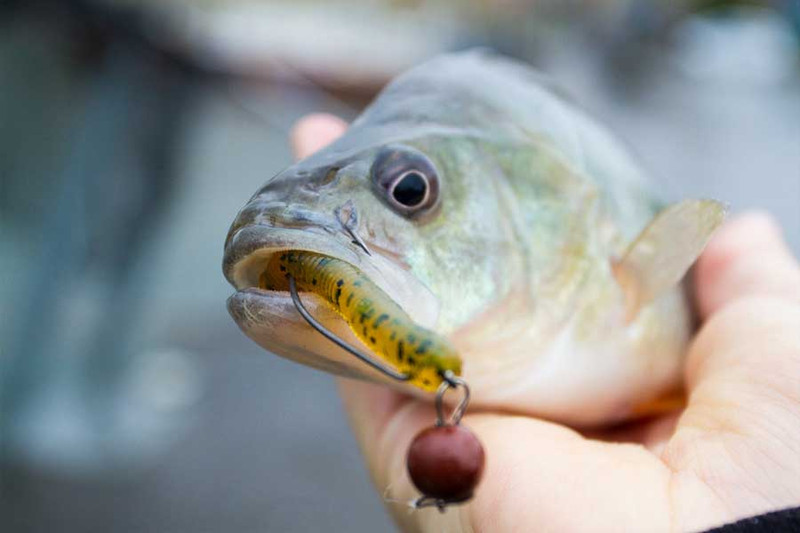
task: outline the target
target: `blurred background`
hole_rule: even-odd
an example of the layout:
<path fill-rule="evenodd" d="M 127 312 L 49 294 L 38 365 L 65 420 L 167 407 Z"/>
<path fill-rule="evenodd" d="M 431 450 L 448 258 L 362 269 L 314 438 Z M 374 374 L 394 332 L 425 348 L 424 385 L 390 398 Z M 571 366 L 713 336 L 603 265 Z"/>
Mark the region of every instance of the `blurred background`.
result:
<path fill-rule="evenodd" d="M 460 0 L 273 0 L 60 0 L 5 0 L 0 11 L 0 532 L 169 531 L 173 532 L 338 531 L 387 531 L 393 528 L 369 482 L 330 377 L 267 354 L 241 334 L 227 314 L 224 301 L 231 292 L 220 271 L 223 238 L 238 209 L 263 182 L 292 161 L 285 136 L 294 121 L 310 111 L 327 111 L 352 119 L 390 77 L 435 54 L 477 46 L 489 47 L 529 62 L 551 75 L 573 98 L 617 132 L 649 170 L 664 198 L 715 197 L 739 210 L 759 206 L 777 215 L 795 252 L 800 252 L 800 0 L 749 1 L 697 0 Z"/>

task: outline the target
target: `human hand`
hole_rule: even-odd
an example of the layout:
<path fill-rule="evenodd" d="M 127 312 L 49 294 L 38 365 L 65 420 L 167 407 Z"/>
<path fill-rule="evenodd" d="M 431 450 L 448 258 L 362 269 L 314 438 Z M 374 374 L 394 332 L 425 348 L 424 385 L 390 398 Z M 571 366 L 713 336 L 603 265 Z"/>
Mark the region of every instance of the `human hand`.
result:
<path fill-rule="evenodd" d="M 552 422 L 503 414 L 468 414 L 462 421 L 483 441 L 487 459 L 485 474 L 472 502 L 441 514 L 432 509 L 411 511 L 393 502 L 387 505 L 399 524 L 406 530 L 547 531 L 696 531 L 772 510 L 800 505 L 800 267 L 787 248 L 773 220 L 764 214 L 747 214 L 727 223 L 713 239 L 695 267 L 696 298 L 702 325 L 690 347 L 684 374 L 689 401 L 685 410 L 621 428 L 612 429 L 589 436 Z M 374 482 L 381 491 L 388 488 L 392 499 L 412 499 L 416 494 L 406 474 L 405 454 L 413 437 L 436 418 L 432 405 L 373 384 L 341 379 L 340 393 Z M 305 157 L 343 134 L 347 124 L 329 115 L 313 115 L 302 120 L 293 130 L 292 141 L 297 157 Z"/>

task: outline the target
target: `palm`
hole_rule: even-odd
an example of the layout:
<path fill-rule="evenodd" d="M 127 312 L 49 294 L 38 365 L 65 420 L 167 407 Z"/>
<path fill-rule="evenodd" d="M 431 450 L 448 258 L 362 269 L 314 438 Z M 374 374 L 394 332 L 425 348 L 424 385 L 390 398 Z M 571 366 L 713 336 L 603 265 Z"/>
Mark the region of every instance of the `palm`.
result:
<path fill-rule="evenodd" d="M 699 530 L 747 516 L 800 503 L 800 281 L 800 269 L 783 244 L 774 226 L 762 216 L 749 216 L 724 228 L 701 258 L 697 271 L 697 301 L 704 323 L 690 349 L 685 374 L 689 400 L 685 410 L 637 424 L 584 435 L 560 425 L 528 417 L 485 413 L 468 415 L 462 421 L 482 439 L 487 455 L 486 474 L 471 503 L 442 514 L 430 509 L 413 511 L 390 500 L 388 505 L 398 522 L 407 529 L 507 531 L 550 530 L 556 531 Z M 376 486 L 391 500 L 409 501 L 417 496 L 406 475 L 405 453 L 414 435 L 436 419 L 432 406 L 375 385 L 342 380 L 341 394 Z M 293 140 L 297 155 L 306 156 L 341 134 L 346 125 L 330 117 L 307 118 L 295 129 Z"/>

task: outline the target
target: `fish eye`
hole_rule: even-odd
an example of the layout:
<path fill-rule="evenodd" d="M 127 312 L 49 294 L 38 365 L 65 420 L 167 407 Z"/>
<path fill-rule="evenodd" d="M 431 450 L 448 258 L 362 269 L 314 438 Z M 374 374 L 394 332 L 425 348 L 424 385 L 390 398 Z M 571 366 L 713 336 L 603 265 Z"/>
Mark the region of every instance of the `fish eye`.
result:
<path fill-rule="evenodd" d="M 407 207 L 415 207 L 423 203 L 428 193 L 428 183 L 426 178 L 416 170 L 410 170 L 399 177 L 392 188 L 391 193 L 394 200 Z"/>
<path fill-rule="evenodd" d="M 390 146 L 382 149 L 376 158 L 371 171 L 373 184 L 385 201 L 397 212 L 408 217 L 414 217 L 429 211 L 437 204 L 439 188 L 438 177 L 433 163 L 423 154 L 413 149 L 401 146 Z"/>

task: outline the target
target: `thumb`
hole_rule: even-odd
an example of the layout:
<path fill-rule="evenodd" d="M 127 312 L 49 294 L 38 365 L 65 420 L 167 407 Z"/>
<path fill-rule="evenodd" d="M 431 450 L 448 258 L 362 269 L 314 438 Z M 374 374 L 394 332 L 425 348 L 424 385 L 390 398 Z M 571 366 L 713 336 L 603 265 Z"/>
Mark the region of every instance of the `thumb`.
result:
<path fill-rule="evenodd" d="M 789 251 L 774 220 L 766 214 L 750 213 L 739 217 L 724 226 L 712 240 L 698 263 L 696 278 L 698 306 L 706 321 L 689 353 L 687 376 L 690 388 L 717 370 L 728 372 L 744 366 L 753 372 L 744 377 L 751 383 L 764 376 L 773 375 L 777 378 L 800 378 L 800 354 L 796 350 L 800 341 L 800 324 L 794 324 L 800 311 L 800 267 Z M 800 392 L 799 386 L 793 393 Z"/>
<path fill-rule="evenodd" d="M 705 322 L 689 350 L 686 368 L 689 403 L 664 454 L 664 459 L 674 470 L 691 472 L 694 477 L 713 489 L 716 498 L 709 506 L 733 508 L 739 516 L 755 515 L 773 509 L 795 505 L 800 501 L 800 457 L 797 446 L 800 441 L 800 268 L 788 250 L 775 223 L 765 214 L 748 214 L 728 223 L 710 243 L 698 264 L 696 276 L 698 303 Z"/>
<path fill-rule="evenodd" d="M 752 212 L 740 216 L 724 225 L 710 242 L 697 264 L 696 271 L 697 302 L 701 317 L 705 318 L 733 301 L 749 296 L 773 296 L 800 304 L 800 269 L 783 239 L 779 228 L 772 217 L 764 213 Z"/>

